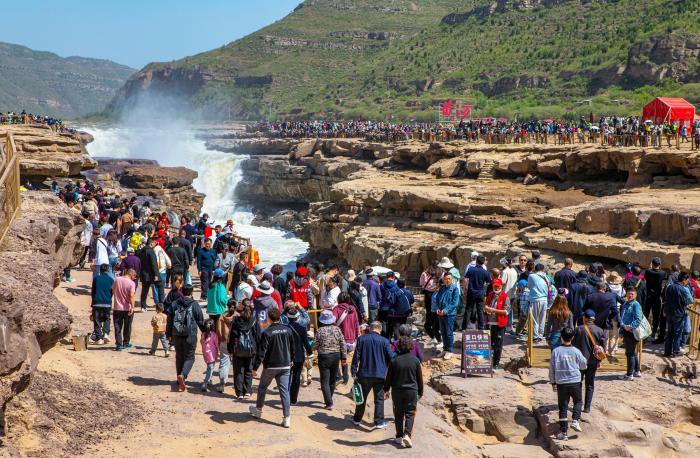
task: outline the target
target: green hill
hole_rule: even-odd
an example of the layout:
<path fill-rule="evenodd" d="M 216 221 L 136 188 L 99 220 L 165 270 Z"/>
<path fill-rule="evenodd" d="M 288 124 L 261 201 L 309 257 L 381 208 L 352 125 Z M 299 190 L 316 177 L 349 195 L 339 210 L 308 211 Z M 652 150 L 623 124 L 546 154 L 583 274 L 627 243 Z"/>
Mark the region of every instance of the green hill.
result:
<path fill-rule="evenodd" d="M 219 49 L 169 63 L 153 63 L 129 79 L 109 108 L 118 114 L 145 95 L 171 95 L 185 101 L 196 112 L 210 117 L 263 118 L 313 117 L 344 118 L 362 116 L 379 119 L 435 119 L 435 105 L 445 99 L 457 99 L 474 103 L 477 115 L 534 116 L 584 112 L 636 112 L 646 99 L 656 94 L 681 95 L 700 103 L 700 0 L 426 0 L 420 1 L 308 0 L 282 20 Z"/>
<path fill-rule="evenodd" d="M 76 57 L 64 58 L 49 52 L 35 51 L 23 46 L 5 43 L 0 43 L 0 112 L 25 110 L 29 112 L 67 118 L 72 118 L 102 111 L 118 90 L 136 70 L 105 60 Z"/>

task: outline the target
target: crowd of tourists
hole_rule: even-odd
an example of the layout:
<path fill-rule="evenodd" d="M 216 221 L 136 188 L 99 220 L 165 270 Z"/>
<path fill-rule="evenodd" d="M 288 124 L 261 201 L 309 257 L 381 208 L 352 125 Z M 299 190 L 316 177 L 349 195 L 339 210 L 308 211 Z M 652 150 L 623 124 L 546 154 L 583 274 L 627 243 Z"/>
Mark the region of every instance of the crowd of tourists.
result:
<path fill-rule="evenodd" d="M 50 127 L 55 131 L 64 131 L 65 127 L 62 120 L 51 116 L 32 114 L 23 110 L 18 113 L 12 111 L 0 112 L 0 124 L 14 124 L 37 125 L 46 125 Z"/>
<path fill-rule="evenodd" d="M 411 447 L 417 404 L 423 393 L 422 369 L 423 349 L 432 347 L 443 360 L 455 355 L 454 332 L 467 329 L 489 329 L 494 370 L 499 370 L 505 337 L 525 339 L 527 317 L 532 315 L 532 337 L 536 345 L 548 345 L 552 350 L 549 378 L 559 400 L 560 439 L 566 441 L 568 428 L 581 432 L 580 415 L 591 410 L 596 373 L 601 361 L 623 347 L 628 369 L 620 378 L 629 383 L 642 376 L 638 355 L 640 340 L 664 344 L 664 356 L 670 359 L 682 354 L 690 333 L 687 307 L 700 297 L 700 272 L 686 273 L 674 265 L 662 270 L 661 260 L 655 257 L 649 266 L 630 264 L 624 276 L 595 263 L 580 271 L 573 271 L 573 260 L 567 258 L 563 269 L 551 273 L 538 251 L 490 263 L 481 253 L 473 252 L 469 263 L 460 270 L 449 258 L 436 259 L 420 275 L 419 283 L 425 306 L 425 321 L 415 323 L 415 297 L 400 273 L 365 265 L 357 272 L 300 260 L 286 273 L 281 265 L 264 265 L 250 241 L 239 236 L 231 219 L 223 225 L 213 224 L 206 213 L 196 220 L 150 209 L 150 203 L 110 196 L 85 179 L 55 190 L 67 204 L 78 208 L 86 221 L 81 241 L 86 250 L 79 266 L 89 261 L 93 272 L 92 297 L 93 345 L 110 344 L 110 325 L 114 326 L 115 350 L 131 349 L 131 331 L 134 312 L 149 310 L 149 291 L 153 299 L 151 355 L 157 354 L 159 344 L 166 357 L 175 350 L 175 390 L 186 391 L 198 343 L 207 368 L 199 390 L 224 392 L 233 371 L 233 390 L 237 399 L 257 398 L 249 413 L 258 419 L 263 415 L 268 386 L 275 380 L 282 405 L 282 426 L 291 427 L 291 409 L 298 403 L 300 389 L 312 385 L 312 372 L 318 370 L 321 397 L 326 411 L 335 409 L 336 386 L 352 382 L 356 408 L 351 422 L 361 426 L 370 392 L 374 401 L 373 428 L 387 428 L 383 404 L 391 392 L 397 445 Z M 568 400 L 573 400 L 572 422 L 567 421 Z M 200 298 L 194 298 L 196 279 L 201 289 Z M 422 345 L 416 337 L 422 332 L 426 336 Z M 253 377 L 260 378 L 254 391 Z"/>
<path fill-rule="evenodd" d="M 369 141 L 403 141 L 411 139 L 426 141 L 440 141 L 463 140 L 474 142 L 499 143 L 541 143 L 572 144 L 601 143 L 613 146 L 645 146 L 650 147 L 673 146 L 685 144 L 700 148 L 700 120 L 689 123 L 670 122 L 656 123 L 636 117 L 601 116 L 597 119 L 591 114 L 588 119 L 582 117 L 577 121 L 547 119 L 543 120 L 513 121 L 502 118 L 490 118 L 463 120 L 459 122 L 423 123 L 393 123 L 358 120 L 344 122 L 318 121 L 263 122 L 247 125 L 247 133 L 263 133 L 268 136 L 286 138 L 362 138 Z"/>

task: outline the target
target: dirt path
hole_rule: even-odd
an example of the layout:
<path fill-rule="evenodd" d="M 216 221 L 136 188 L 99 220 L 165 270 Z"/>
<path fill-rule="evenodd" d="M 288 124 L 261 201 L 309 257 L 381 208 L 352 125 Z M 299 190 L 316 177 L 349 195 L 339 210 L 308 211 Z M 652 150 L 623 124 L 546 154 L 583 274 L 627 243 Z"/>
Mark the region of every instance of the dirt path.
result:
<path fill-rule="evenodd" d="M 385 430 L 370 431 L 368 420 L 373 409 L 369 407 L 362 428 L 355 428 L 350 421 L 354 406 L 349 394 L 350 386 L 340 386 L 335 398 L 336 410 L 332 412 L 323 411 L 317 369 L 312 386 L 301 389 L 299 405 L 292 408 L 292 428 L 281 428 L 281 406 L 276 391 L 268 394 L 262 420 L 252 419 L 247 410 L 254 400 L 236 401 L 229 385 L 224 394 L 199 392 L 199 387 L 205 367 L 201 354 L 197 354 L 187 393 L 173 392 L 171 386 L 175 376 L 174 355 L 165 359 L 160 349 L 157 356 L 149 356 L 151 337 L 150 319 L 153 312 L 135 314 L 132 337 L 134 348 L 127 352 L 115 352 L 112 345 L 92 347 L 86 352 L 74 352 L 71 345 L 60 345 L 45 354 L 39 364 L 40 370 L 48 373 L 63 374 L 75 379 L 96 382 L 124 396 L 146 412 L 145 419 L 116 430 L 105 440 L 90 446 L 84 455 L 139 456 L 209 456 L 234 451 L 243 456 L 344 456 L 370 452 L 376 455 L 392 455 L 398 452 L 393 442 L 394 432 L 393 423 Z M 470 456 L 479 452 L 447 421 L 433 413 L 429 404 L 439 405 L 439 396 L 430 389 L 419 406 L 414 437 L 414 449 L 401 452 L 410 455 L 437 456 Z M 91 329 L 89 318 L 89 272 L 75 272 L 76 283 L 60 285 L 55 294 L 69 309 L 75 320 L 73 329 L 84 331 Z M 89 428 L 91 415 L 111 415 L 95 406 L 95 412 L 85 412 L 85 425 Z M 385 405 L 388 420 L 392 421 L 391 404 L 388 400 Z M 26 437 L 26 444 L 36 443 L 38 437 Z"/>

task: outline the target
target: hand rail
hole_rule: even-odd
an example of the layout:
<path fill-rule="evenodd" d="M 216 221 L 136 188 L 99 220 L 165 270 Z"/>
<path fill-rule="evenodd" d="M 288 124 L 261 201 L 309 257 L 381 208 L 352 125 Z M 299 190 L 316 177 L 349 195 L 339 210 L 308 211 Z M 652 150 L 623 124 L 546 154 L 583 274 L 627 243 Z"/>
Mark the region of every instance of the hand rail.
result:
<path fill-rule="evenodd" d="M 689 346 L 688 357 L 696 360 L 700 359 L 700 300 L 696 300 L 693 305 L 689 306 L 687 310 L 689 314 L 691 323 L 691 330 L 689 340 Z"/>
<path fill-rule="evenodd" d="M 19 213 L 21 203 L 20 192 L 20 182 L 19 159 L 16 153 L 16 148 L 12 134 L 8 132 L 0 132 L 0 241 L 1 244 L 9 229 Z"/>

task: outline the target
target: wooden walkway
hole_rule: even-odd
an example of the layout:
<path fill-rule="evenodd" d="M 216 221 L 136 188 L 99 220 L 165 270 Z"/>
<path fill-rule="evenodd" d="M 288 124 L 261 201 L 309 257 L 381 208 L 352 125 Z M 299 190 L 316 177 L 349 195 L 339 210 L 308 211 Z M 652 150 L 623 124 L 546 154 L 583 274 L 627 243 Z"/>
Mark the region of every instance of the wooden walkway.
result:
<path fill-rule="evenodd" d="M 533 339 L 533 316 L 530 311 L 527 324 L 527 334 L 528 332 L 526 355 L 529 367 L 540 368 L 549 368 L 549 364 L 551 356 L 551 349 L 545 344 L 542 346 L 535 346 Z M 625 372 L 627 367 L 626 358 L 624 352 L 624 347 L 620 346 L 615 355 L 602 361 L 597 371 L 610 372 Z M 638 342 L 637 353 L 641 366 L 642 356 L 642 342 Z"/>

